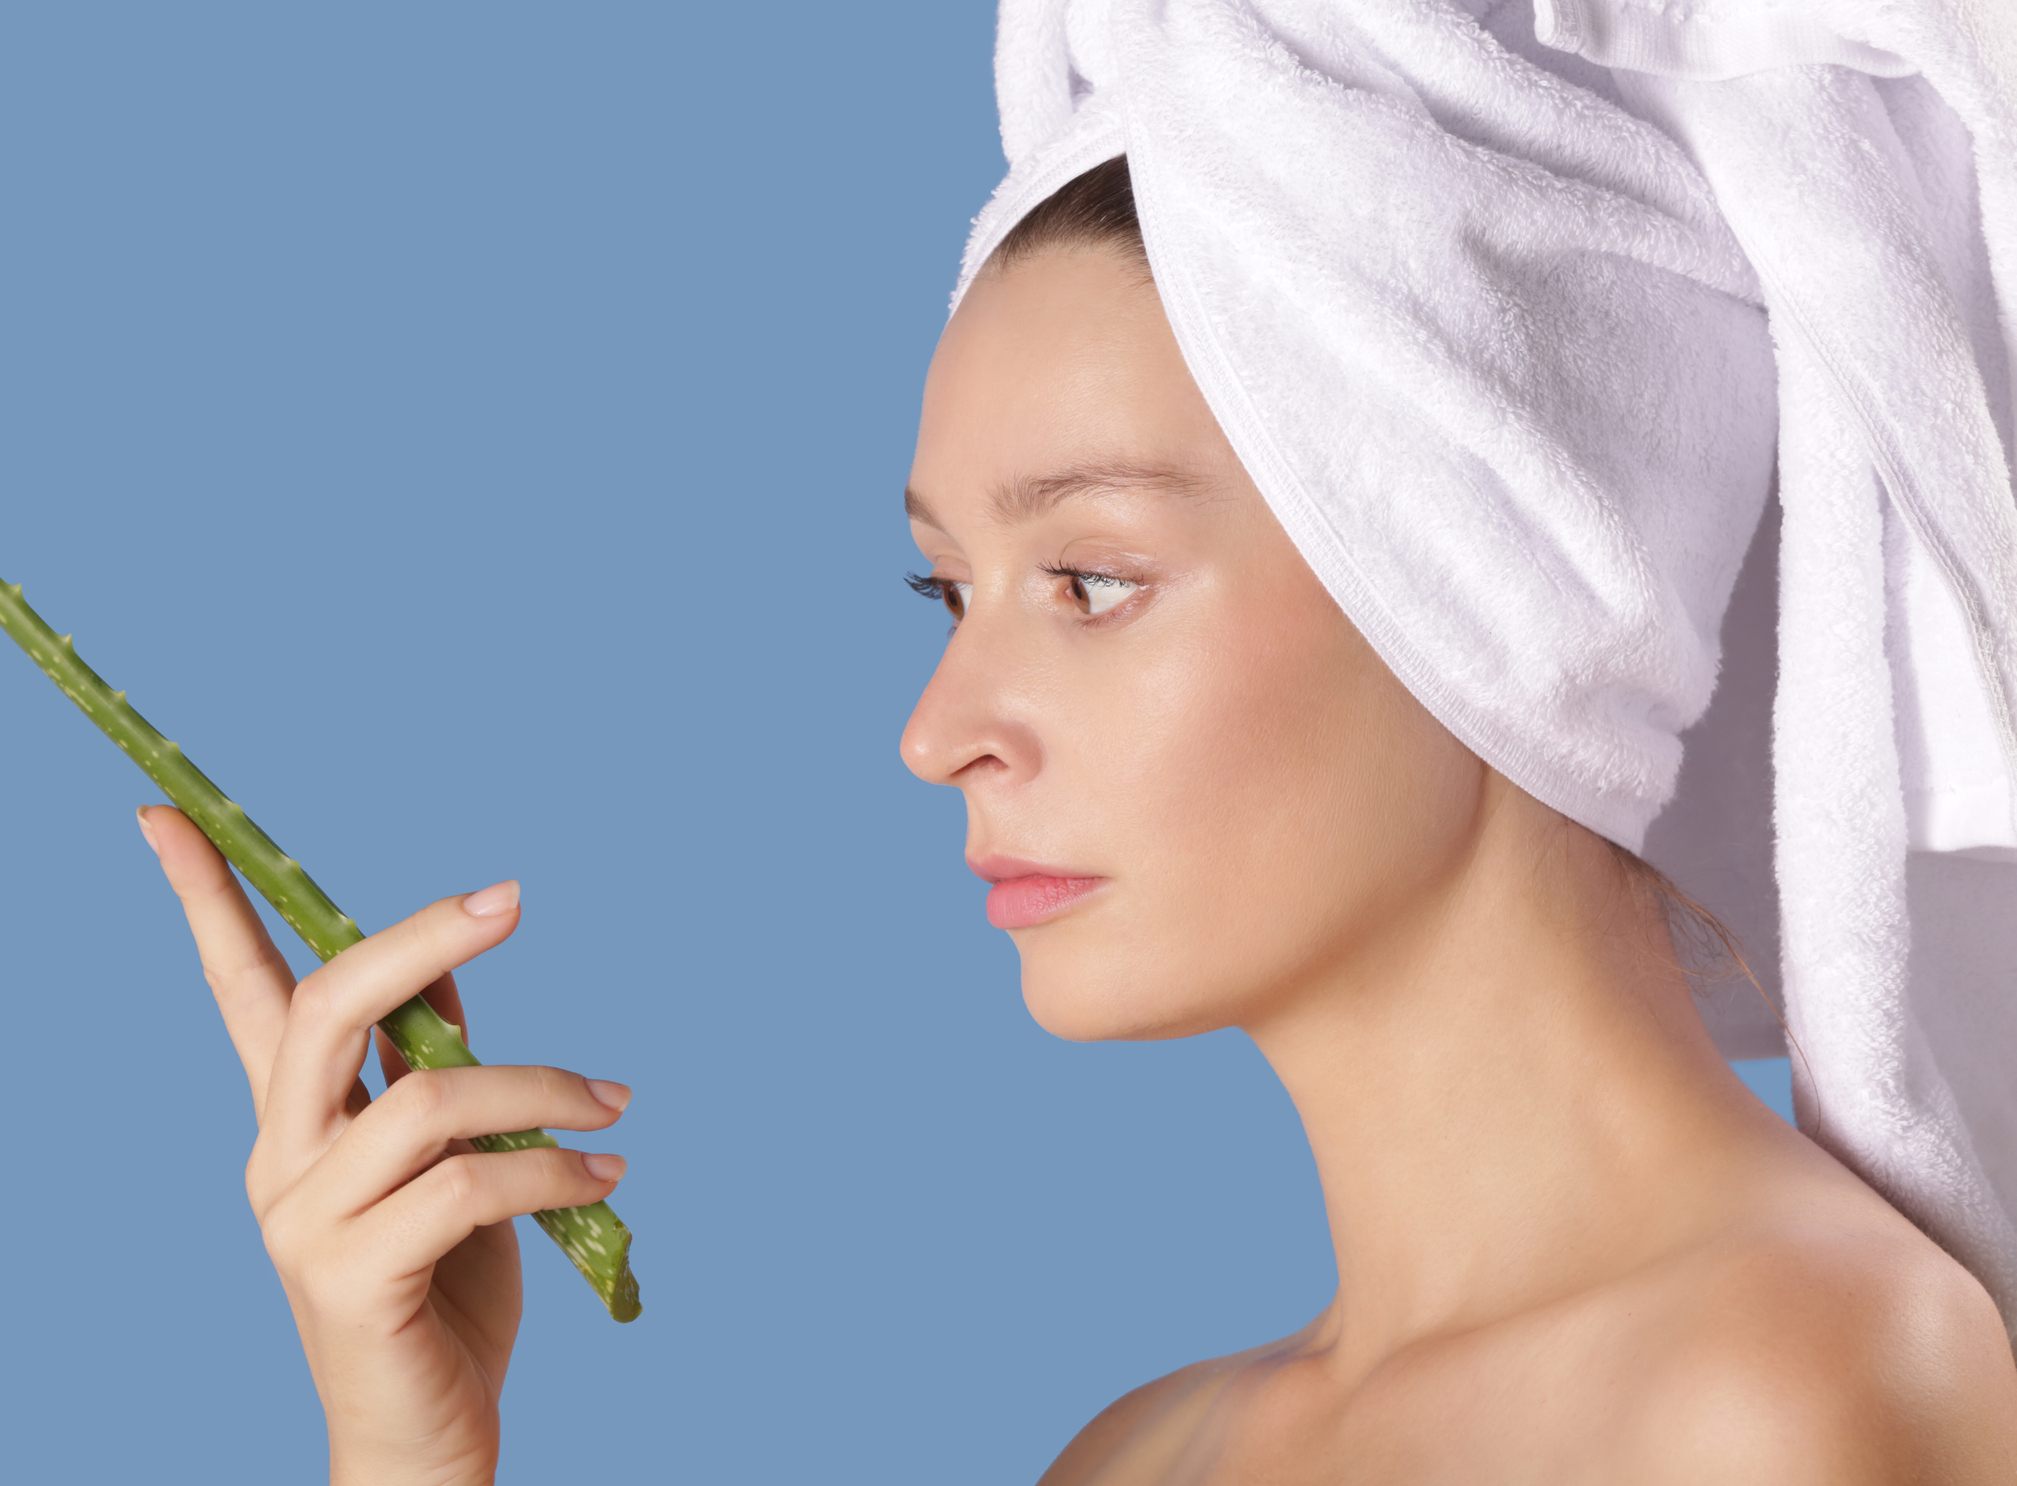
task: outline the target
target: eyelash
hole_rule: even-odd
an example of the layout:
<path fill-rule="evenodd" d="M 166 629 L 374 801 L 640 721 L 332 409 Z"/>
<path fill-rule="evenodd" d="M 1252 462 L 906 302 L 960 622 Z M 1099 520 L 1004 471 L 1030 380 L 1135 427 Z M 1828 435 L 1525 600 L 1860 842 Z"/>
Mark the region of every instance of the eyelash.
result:
<path fill-rule="evenodd" d="M 1077 579 L 1082 582 L 1102 584 L 1124 581 L 1111 574 L 1082 570 L 1060 565 L 1047 565 L 1040 565 L 1040 571 L 1055 577 Z"/>
<path fill-rule="evenodd" d="M 955 586 L 950 580 L 914 573 L 906 573 L 903 578 L 907 586 L 921 597 L 951 608 L 947 593 Z M 1064 566 L 1045 564 L 1039 570 L 1053 577 L 1076 580 L 1082 585 L 1104 585 L 1126 581 L 1109 574 L 1087 571 Z M 1087 622 L 1102 622 L 1106 614 L 1089 616 Z"/>
<path fill-rule="evenodd" d="M 908 572 L 905 576 L 906 585 L 919 595 L 940 604 L 953 618 L 953 627 L 947 631 L 949 637 L 958 624 L 965 616 L 965 596 L 955 594 L 961 588 L 970 586 L 958 584 L 951 580 Z"/>
<path fill-rule="evenodd" d="M 1135 580 L 1120 579 L 1117 575 L 1073 568 L 1060 564 L 1056 565 L 1042 565 L 1040 570 L 1053 577 L 1074 580 L 1086 589 L 1124 583 L 1139 588 L 1140 584 Z M 1107 622 L 1114 610 L 1106 613 L 1087 615 L 1079 621 L 1085 624 L 1099 624 Z"/>

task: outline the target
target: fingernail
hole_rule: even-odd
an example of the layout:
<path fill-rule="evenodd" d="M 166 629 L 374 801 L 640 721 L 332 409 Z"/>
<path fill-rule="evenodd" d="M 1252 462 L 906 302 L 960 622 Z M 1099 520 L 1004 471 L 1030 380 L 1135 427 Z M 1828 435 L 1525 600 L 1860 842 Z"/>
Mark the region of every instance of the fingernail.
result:
<path fill-rule="evenodd" d="M 628 1164 L 622 1156 L 613 1154 L 584 1154 L 582 1158 L 583 1166 L 590 1175 L 600 1180 L 611 1181 L 619 1180 L 625 1173 Z"/>
<path fill-rule="evenodd" d="M 516 907 L 520 900 L 520 889 L 517 880 L 507 880 L 471 894 L 464 898 L 462 906 L 469 915 L 481 918 L 501 915 Z"/>
<path fill-rule="evenodd" d="M 158 856 L 159 852 L 158 841 L 145 813 L 146 807 L 137 807 L 136 812 L 136 818 L 143 838 L 150 849 Z"/>
<path fill-rule="evenodd" d="M 608 1107 L 620 1111 L 626 1108 L 632 1097 L 632 1089 L 620 1083 L 588 1078 L 585 1082 L 594 1099 Z"/>

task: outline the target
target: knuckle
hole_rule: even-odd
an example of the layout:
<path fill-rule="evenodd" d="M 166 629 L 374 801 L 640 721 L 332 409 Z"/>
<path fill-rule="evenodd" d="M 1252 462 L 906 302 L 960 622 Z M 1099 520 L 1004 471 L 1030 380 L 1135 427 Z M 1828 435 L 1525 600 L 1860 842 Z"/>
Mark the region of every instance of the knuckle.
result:
<path fill-rule="evenodd" d="M 409 947 L 422 958 L 430 962 L 448 957 L 451 946 L 449 932 L 450 912 L 457 911 L 457 899 L 441 899 L 397 926 Z"/>
<path fill-rule="evenodd" d="M 290 1179 L 284 1164 L 276 1157 L 269 1138 L 263 1135 L 254 1142 L 245 1166 L 245 1184 L 247 1196 L 255 1214 L 263 1222 L 265 1213 L 286 1194 Z"/>
<path fill-rule="evenodd" d="M 454 1102 L 454 1080 L 441 1070 L 412 1070 L 392 1084 L 380 1102 L 388 1105 L 406 1122 L 429 1127 L 438 1124 L 446 1118 Z"/>
<path fill-rule="evenodd" d="M 584 1152 L 565 1148 L 555 1148 L 542 1151 L 548 1159 L 546 1163 L 547 1173 L 554 1180 L 574 1186 L 584 1181 L 595 1183 L 600 1180 L 589 1173 L 584 1163 Z"/>
<path fill-rule="evenodd" d="M 568 1205 L 559 1198 L 581 1187 L 585 1173 L 578 1153 L 562 1148 L 533 1148 L 517 1154 L 516 1158 L 524 1163 L 520 1168 L 521 1178 L 530 1204 L 532 1193 L 544 1194 L 533 1204 L 540 1207 Z"/>
<path fill-rule="evenodd" d="M 244 1175 L 245 1190 L 248 1202 L 256 1216 L 262 1216 L 271 1203 L 272 1185 L 257 1148 L 247 1162 Z"/>
<path fill-rule="evenodd" d="M 410 917 L 383 930 L 372 938 L 396 953 L 406 953 L 424 946 L 424 941 L 419 930 L 417 920 L 425 915 L 424 909 L 423 914 Z"/>
<path fill-rule="evenodd" d="M 269 1256 L 277 1270 L 284 1275 L 295 1275 L 308 1266 L 304 1263 L 310 1252 L 310 1236 L 294 1204 L 283 1199 L 270 1205 L 261 1222 L 262 1237 Z"/>
<path fill-rule="evenodd" d="M 431 967 L 448 965 L 458 958 L 445 930 L 443 907 L 452 904 L 452 900 L 443 900 L 371 937 L 387 952 L 389 962 L 402 967 L 402 975 L 417 973 L 426 980 L 431 980 L 437 972 Z"/>
<path fill-rule="evenodd" d="M 246 947 L 237 954 L 229 955 L 199 947 L 202 969 L 206 982 L 215 994 L 224 995 L 247 979 L 262 979 L 292 973 L 276 948 L 269 944 Z"/>
<path fill-rule="evenodd" d="M 318 971 L 300 983 L 291 997 L 289 1005 L 289 1018 L 313 1023 L 328 1020 L 336 1002 L 336 987 L 331 978 Z"/>
<path fill-rule="evenodd" d="M 171 879 L 171 887 L 183 904 L 203 904 L 220 900 L 228 901 L 236 885 L 221 855 L 213 850 L 198 856 L 196 860 L 179 862 L 179 870 Z"/>
<path fill-rule="evenodd" d="M 529 1070 L 531 1074 L 532 1092 L 544 1107 L 554 1108 L 576 1103 L 587 1091 L 585 1080 L 578 1076 L 559 1069 L 545 1066 L 535 1066 Z"/>
<path fill-rule="evenodd" d="M 455 1155 L 446 1159 L 436 1167 L 438 1184 L 444 1201 L 451 1207 L 460 1208 L 471 1205 L 481 1193 L 484 1185 L 478 1162 L 481 1158 L 467 1155 Z"/>

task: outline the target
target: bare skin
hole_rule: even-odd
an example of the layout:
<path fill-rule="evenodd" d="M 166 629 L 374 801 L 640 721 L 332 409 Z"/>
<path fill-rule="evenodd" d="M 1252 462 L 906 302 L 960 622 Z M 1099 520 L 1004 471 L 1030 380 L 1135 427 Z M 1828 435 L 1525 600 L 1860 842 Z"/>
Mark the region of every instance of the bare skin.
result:
<path fill-rule="evenodd" d="M 520 919 L 517 883 L 442 900 L 344 952 L 298 985 L 220 854 L 180 811 L 157 805 L 140 812 L 141 828 L 183 904 L 211 986 L 248 1079 L 260 1130 L 246 1172 L 247 1194 L 290 1302 L 328 1422 L 331 1482 L 338 1486 L 474 1486 L 494 1480 L 499 1444 L 498 1399 L 520 1317 L 521 1287 L 513 1215 L 597 1201 L 615 1190 L 623 1158 L 553 1149 L 479 1155 L 465 1137 L 533 1127 L 598 1131 L 614 1123 L 631 1096 L 628 1087 L 548 1068 L 503 1066 L 411 1073 L 381 1036 L 378 1047 L 389 1090 L 373 1103 L 358 1078 L 378 1018 L 421 990 L 451 1022 L 465 1023 L 451 970 L 509 937 Z"/>
<path fill-rule="evenodd" d="M 2008 1482 L 2017 1478 L 2017 1372 L 1993 1309 L 1976 1283 L 1844 1170 L 1756 1105 L 1713 1054 L 1653 907 L 1622 882 L 1608 848 L 1493 775 L 1412 701 L 1329 601 L 1248 482 L 1182 364 L 1152 289 L 1122 260 L 1082 253 L 1038 259 L 978 285 L 950 325 L 930 374 L 914 481 L 919 546 L 966 614 L 904 737 L 912 768 L 967 794 L 970 856 L 1023 857 L 1099 883 L 1064 912 L 1016 934 L 1028 1003 L 1041 1024 L 1068 1038 L 1148 1038 L 1243 1026 L 1272 1061 L 1301 1110 L 1325 1187 L 1341 1281 L 1338 1298 L 1296 1337 L 1152 1382 L 1091 1422 L 1045 1476 L 1049 1486 L 1266 1482 Z M 555 1069 L 495 1067 L 411 1075 L 382 1043 L 389 1093 L 373 1104 L 357 1079 L 376 1019 L 419 991 L 462 1024 L 452 969 L 508 938 L 519 918 L 515 883 L 443 900 L 348 951 L 297 986 L 221 857 L 179 812 L 157 805 L 140 822 L 186 912 L 260 1119 L 246 1189 L 291 1303 L 328 1420 L 332 1481 L 342 1486 L 462 1486 L 495 1478 L 501 1389 L 521 1309 L 513 1215 L 608 1196 L 622 1158 L 554 1150 L 477 1155 L 466 1136 L 528 1126 L 601 1131 L 617 1120 L 629 1090 Z"/>
<path fill-rule="evenodd" d="M 1120 257 L 1091 249 L 1039 257 L 978 281 L 947 329 L 929 375 L 911 490 L 913 533 L 959 624 L 902 740 L 912 770 L 966 795 L 969 861 L 1019 860 L 1097 886 L 1045 921 L 1014 929 L 1031 1013 L 1070 1039 L 1171 1037 L 1236 1025 L 1250 1033 L 1295 1100 L 1316 1155 L 1338 1260 L 1338 1296 L 1296 1337 L 1171 1375 L 1122 1399 L 1085 1428 L 1043 1478 L 1046 1486 L 1339 1482 L 2007 1483 L 2017 1479 L 2017 1367 L 1995 1309 L 1977 1282 L 1843 1167 L 1759 1106 L 1716 1055 L 1673 957 L 1660 909 L 1601 841 L 1512 786 L 1462 747 L 1398 684 L 1329 598 L 1246 477 L 1186 369 L 1151 285 Z"/>

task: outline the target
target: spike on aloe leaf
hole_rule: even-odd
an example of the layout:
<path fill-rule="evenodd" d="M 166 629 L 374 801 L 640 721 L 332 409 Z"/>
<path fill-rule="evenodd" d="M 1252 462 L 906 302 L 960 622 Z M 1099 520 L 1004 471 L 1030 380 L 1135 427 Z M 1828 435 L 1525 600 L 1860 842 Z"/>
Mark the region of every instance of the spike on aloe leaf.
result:
<path fill-rule="evenodd" d="M 237 804 L 229 799 L 169 741 L 76 655 L 71 635 L 59 637 L 24 600 L 22 585 L 0 582 L 0 630 L 4 630 L 84 712 L 153 779 L 325 962 L 365 937 L 291 857 L 286 856 Z M 536 1214 L 534 1219 L 575 1265 L 618 1321 L 627 1323 L 641 1312 L 637 1284 L 628 1262 L 631 1233 L 604 1202 Z M 418 995 L 390 1013 L 378 1025 L 411 1068 L 424 1069 L 478 1065 L 456 1025 L 448 1023 Z M 472 1142 L 479 1150 L 495 1151 L 557 1146 L 543 1130 L 488 1135 Z"/>

